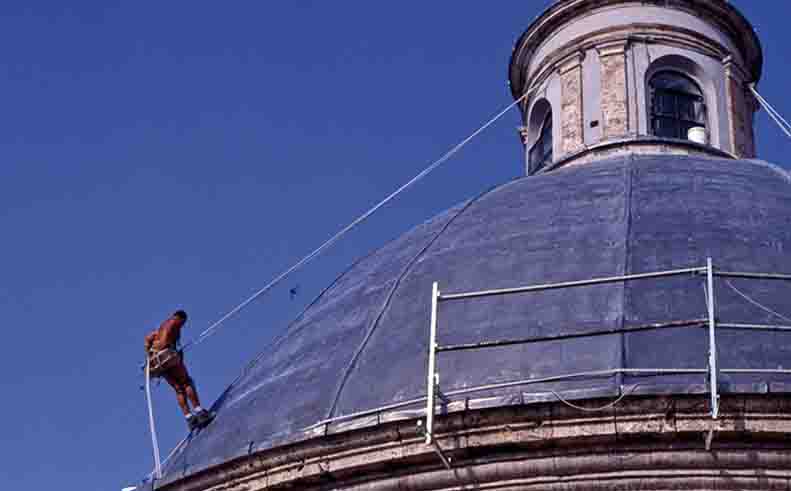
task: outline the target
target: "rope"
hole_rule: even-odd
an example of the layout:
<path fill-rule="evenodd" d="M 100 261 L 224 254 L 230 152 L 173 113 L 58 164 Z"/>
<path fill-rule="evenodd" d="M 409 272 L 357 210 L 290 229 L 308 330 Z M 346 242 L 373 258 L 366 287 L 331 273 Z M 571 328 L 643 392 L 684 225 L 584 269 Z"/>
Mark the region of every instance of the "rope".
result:
<path fill-rule="evenodd" d="M 199 344 L 214 333 L 222 324 L 278 284 L 292 273 L 308 263 L 334 244 L 342 237 L 404 191 L 425 177 L 452 157 L 471 141 L 500 119 L 512 109 L 526 99 L 533 90 L 527 91 L 524 95 L 507 106 L 475 131 L 418 174 L 341 230 L 312 252 L 276 277 L 266 285 L 224 315 L 205 330 L 195 339 L 184 346 L 184 352 Z"/>
<path fill-rule="evenodd" d="M 184 445 L 191 437 L 191 433 L 184 437 L 162 462 L 160 467 L 166 465 L 169 461 Z M 156 473 L 156 469 L 149 474 L 149 480 L 154 477 Z"/>
<path fill-rule="evenodd" d="M 744 299 L 750 303 L 766 312 L 776 316 L 786 321 L 791 322 L 791 318 L 787 317 L 758 302 L 747 295 L 733 285 L 730 280 L 725 280 L 726 284 L 735 292 Z"/>
<path fill-rule="evenodd" d="M 333 282 L 329 285 L 317 296 L 290 322 L 288 327 L 265 347 L 242 371 L 211 406 L 211 411 L 216 411 L 229 391 L 241 381 L 268 353 L 290 333 L 292 328 L 309 310 L 313 306 L 345 276 L 354 266 L 365 258 L 362 258 L 357 261 L 345 271 L 339 274 Z M 192 434 L 190 433 L 184 437 L 162 462 L 164 467 L 170 460 L 191 438 Z M 154 474 L 153 470 L 149 475 L 149 480 Z"/>
<path fill-rule="evenodd" d="M 791 124 L 778 112 L 774 108 L 768 101 L 759 94 L 755 87 L 755 84 L 749 84 L 748 87 L 759 103 L 768 113 L 775 122 L 788 137 L 791 138 Z"/>
<path fill-rule="evenodd" d="M 635 391 L 640 384 L 635 384 L 630 389 L 623 393 L 615 400 L 603 406 L 592 408 L 585 407 L 574 404 L 565 399 L 558 393 L 553 390 L 549 390 L 560 402 L 574 409 L 585 412 L 599 412 L 614 408 L 618 404 L 626 397 Z"/>
<path fill-rule="evenodd" d="M 537 87 L 526 90 L 525 94 L 502 110 L 471 134 L 410 180 L 333 236 L 312 252 L 276 277 L 266 285 L 225 314 L 212 324 L 196 338 L 183 346 L 181 351 L 185 352 L 196 346 L 213 334 L 228 320 L 258 298 L 273 288 L 291 274 L 312 260 L 334 244 L 343 236 L 372 215 L 407 189 L 422 179 L 446 162 L 470 142 L 500 119 L 512 109 L 528 98 L 531 93 L 535 91 Z M 156 464 L 154 472 L 157 478 L 161 478 L 161 467 L 154 423 L 150 392 L 147 361 L 146 368 L 146 390 L 149 409 L 149 417 Z M 166 462 L 187 442 L 189 436 L 183 439 L 168 455 Z M 264 356 L 266 352 L 262 352 L 248 368 L 252 366 Z M 244 372 L 231 384 L 233 385 L 244 376 Z"/>
<path fill-rule="evenodd" d="M 145 373 L 145 385 L 150 429 L 155 463 L 154 475 L 156 479 L 161 479 L 162 475 L 160 457 L 160 453 L 156 431 L 150 387 L 150 360 L 147 358 Z"/>

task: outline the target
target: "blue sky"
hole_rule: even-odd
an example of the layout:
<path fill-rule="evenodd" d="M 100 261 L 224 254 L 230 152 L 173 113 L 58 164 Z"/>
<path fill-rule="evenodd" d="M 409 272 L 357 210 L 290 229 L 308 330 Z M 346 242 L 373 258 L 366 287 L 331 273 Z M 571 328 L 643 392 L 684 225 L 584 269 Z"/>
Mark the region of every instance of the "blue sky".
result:
<path fill-rule="evenodd" d="M 0 320 L 5 336 L 0 368 L 4 433 L 0 441 L 0 489 L 118 489 L 141 478 L 153 465 L 143 395 L 139 388 L 143 336 L 176 307 L 190 312 L 189 339 L 454 145 L 511 100 L 505 79 L 512 45 L 547 1 L 449 2 L 294 1 L 266 2 L 83 2 L 68 8 L 53 0 L 34 2 L 4 1 L 0 9 L 2 115 L 0 119 Z M 262 299 L 189 354 L 188 362 L 207 406 L 246 364 L 296 313 L 353 260 L 451 205 L 522 173 L 523 158 L 514 111 L 451 161 L 349 236 L 319 260 Z M 757 28 L 766 49 L 766 66 L 760 91 L 784 114 L 790 117 L 787 25 L 791 4 L 784 1 L 735 0 Z M 163 386 L 154 393 L 161 441 L 166 453 L 186 431 L 171 392 Z M 783 165 L 791 145 L 761 112 L 757 128 L 760 157 Z M 292 300 L 287 291 L 298 284 L 300 294 Z"/>

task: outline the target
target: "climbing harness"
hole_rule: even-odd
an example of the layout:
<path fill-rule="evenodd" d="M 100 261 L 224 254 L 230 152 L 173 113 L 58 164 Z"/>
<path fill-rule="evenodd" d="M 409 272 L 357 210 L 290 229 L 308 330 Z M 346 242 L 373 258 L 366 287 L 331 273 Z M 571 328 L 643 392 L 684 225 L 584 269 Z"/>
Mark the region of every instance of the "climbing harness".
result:
<path fill-rule="evenodd" d="M 161 350 L 149 352 L 147 364 L 150 376 L 155 378 L 160 376 L 168 370 L 174 367 L 181 361 L 182 357 L 180 352 L 174 348 L 170 347 Z"/>

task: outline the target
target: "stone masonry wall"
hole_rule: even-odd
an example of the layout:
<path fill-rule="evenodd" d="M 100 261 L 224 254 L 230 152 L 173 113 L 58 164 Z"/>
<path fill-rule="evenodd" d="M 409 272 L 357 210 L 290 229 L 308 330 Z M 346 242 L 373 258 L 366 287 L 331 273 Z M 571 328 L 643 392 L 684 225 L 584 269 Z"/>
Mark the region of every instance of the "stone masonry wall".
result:
<path fill-rule="evenodd" d="M 561 65 L 559 70 L 561 83 L 561 131 L 562 153 L 567 154 L 573 153 L 582 149 L 584 145 L 583 110 L 583 85 L 582 54 L 576 54 Z"/>
<path fill-rule="evenodd" d="M 743 75 L 735 65 L 726 60 L 727 95 L 728 99 L 727 106 L 730 117 L 730 135 L 733 146 L 732 152 L 740 158 L 754 158 L 756 154 L 753 129 L 753 117 L 755 108 L 752 102 L 753 97 L 748 92 L 743 80 Z"/>
<path fill-rule="evenodd" d="M 627 81 L 627 68 L 625 48 L 625 43 L 618 43 L 600 47 L 599 52 L 601 63 L 601 105 L 603 120 L 603 140 L 625 136 L 629 128 Z"/>
<path fill-rule="evenodd" d="M 628 397 L 616 404 L 603 400 L 577 401 L 586 411 L 557 402 L 497 408 L 489 410 L 465 410 L 438 417 L 435 428 L 436 448 L 426 444 L 416 416 L 364 428 L 315 438 L 250 455 L 176 481 L 157 485 L 157 491 L 318 491 L 330 489 L 344 491 L 450 491 L 462 489 L 579 491 L 660 490 L 709 491 L 788 490 L 791 482 L 791 448 L 788 444 L 791 427 L 791 398 L 787 395 L 723 395 L 719 419 L 711 419 L 709 395 L 690 396 Z M 453 467 L 446 469 L 435 449 L 440 448 Z"/>

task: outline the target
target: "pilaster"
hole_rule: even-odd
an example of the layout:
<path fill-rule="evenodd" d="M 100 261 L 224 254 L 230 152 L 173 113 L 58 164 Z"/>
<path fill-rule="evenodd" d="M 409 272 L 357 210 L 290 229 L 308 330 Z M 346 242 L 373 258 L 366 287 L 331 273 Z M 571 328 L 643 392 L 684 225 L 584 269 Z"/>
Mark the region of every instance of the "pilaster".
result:
<path fill-rule="evenodd" d="M 627 41 L 616 41 L 597 46 L 601 65 L 601 104 L 603 123 L 602 134 L 604 140 L 621 137 L 629 132 L 628 82 L 626 51 L 628 45 Z"/>
<path fill-rule="evenodd" d="M 558 72 L 560 77 L 561 93 L 561 133 L 562 153 L 567 154 L 576 152 L 584 148 L 583 84 L 583 71 L 582 62 L 584 58 L 584 53 L 576 53 L 562 61 L 558 66 Z"/>
<path fill-rule="evenodd" d="M 753 125 L 754 114 L 757 108 L 754 98 L 747 88 L 747 83 L 749 76 L 735 61 L 732 56 L 728 56 L 722 61 L 725 69 L 727 108 L 729 125 L 728 131 L 731 143 L 731 152 L 741 158 L 754 158 L 756 155 Z"/>

